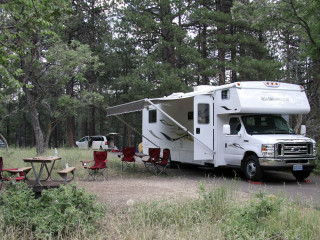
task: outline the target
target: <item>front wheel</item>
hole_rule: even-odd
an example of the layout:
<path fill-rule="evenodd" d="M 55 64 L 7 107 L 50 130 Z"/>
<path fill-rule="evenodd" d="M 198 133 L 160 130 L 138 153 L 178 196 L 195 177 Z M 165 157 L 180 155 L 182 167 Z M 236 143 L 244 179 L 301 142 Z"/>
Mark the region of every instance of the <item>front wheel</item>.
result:
<path fill-rule="evenodd" d="M 248 180 L 256 181 L 260 181 L 262 178 L 262 176 L 263 174 L 259 164 L 257 156 L 251 155 L 244 160 L 244 164 L 243 168 L 244 172 L 245 175 Z"/>
<path fill-rule="evenodd" d="M 297 181 L 303 181 L 307 178 L 308 178 L 311 173 L 311 170 L 304 170 L 302 171 L 293 171 L 292 173 L 294 177 L 295 177 Z"/>

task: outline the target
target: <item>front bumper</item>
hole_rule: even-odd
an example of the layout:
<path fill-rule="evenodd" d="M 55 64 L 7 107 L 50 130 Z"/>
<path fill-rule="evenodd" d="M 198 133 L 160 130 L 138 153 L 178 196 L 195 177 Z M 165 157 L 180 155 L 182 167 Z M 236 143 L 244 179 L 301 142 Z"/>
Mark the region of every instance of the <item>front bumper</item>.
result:
<path fill-rule="evenodd" d="M 312 157 L 308 158 L 259 158 L 259 162 L 262 169 L 277 170 L 292 170 L 294 165 L 302 165 L 304 170 L 305 169 L 312 169 L 316 167 L 318 163 L 318 158 L 316 157 Z"/>

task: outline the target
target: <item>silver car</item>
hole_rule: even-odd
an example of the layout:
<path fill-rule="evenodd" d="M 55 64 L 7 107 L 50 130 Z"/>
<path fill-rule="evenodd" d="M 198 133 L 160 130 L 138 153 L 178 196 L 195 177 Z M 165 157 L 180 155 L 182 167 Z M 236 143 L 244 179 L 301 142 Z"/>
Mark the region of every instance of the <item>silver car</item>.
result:
<path fill-rule="evenodd" d="M 3 140 L 0 138 L 0 148 L 5 148 L 6 146 Z"/>

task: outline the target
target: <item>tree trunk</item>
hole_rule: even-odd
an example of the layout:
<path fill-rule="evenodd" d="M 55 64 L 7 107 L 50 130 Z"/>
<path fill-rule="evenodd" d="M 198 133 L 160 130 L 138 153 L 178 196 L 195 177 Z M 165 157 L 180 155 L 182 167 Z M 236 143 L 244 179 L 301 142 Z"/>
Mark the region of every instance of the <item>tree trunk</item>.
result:
<path fill-rule="evenodd" d="M 66 140 L 66 144 L 68 148 L 70 148 L 74 147 L 75 141 L 74 131 L 75 127 L 75 118 L 72 116 L 67 116 L 66 123 L 66 134 L 67 132 Z M 66 94 L 70 96 L 70 98 L 73 98 L 74 96 L 74 79 L 70 79 L 72 80 L 66 84 Z"/>
<path fill-rule="evenodd" d="M 11 109 L 10 102 L 8 105 L 8 116 L 6 122 L 6 134 L 9 144 L 11 143 L 10 139 L 12 138 L 10 138 L 11 130 L 10 132 L 11 128 L 11 123 L 10 125 L 11 120 L 10 122 L 11 118 L 10 120 Z"/>
<path fill-rule="evenodd" d="M 312 78 L 313 80 L 311 85 L 310 83 L 310 88 L 309 90 L 311 97 L 310 101 L 311 107 L 312 108 L 317 111 L 319 110 L 320 106 L 319 92 L 320 86 L 320 60 L 313 60 L 312 69 Z"/>
<path fill-rule="evenodd" d="M 202 47 L 202 57 L 205 61 L 208 57 L 208 53 L 207 44 L 208 39 L 207 34 L 207 26 L 208 25 L 204 24 L 201 38 L 202 39 L 201 43 Z M 209 85 L 209 78 L 205 70 L 206 66 L 201 66 L 202 78 L 202 84 L 207 85 Z"/>
<path fill-rule="evenodd" d="M 75 143 L 74 132 L 74 126 L 75 121 L 74 117 L 67 117 L 66 124 L 66 130 L 67 134 L 66 139 L 66 144 L 68 148 L 73 148 Z"/>
<path fill-rule="evenodd" d="M 95 131 L 95 106 L 92 106 L 91 111 L 91 127 L 90 129 L 91 135 L 95 135 L 96 134 Z"/>
<path fill-rule="evenodd" d="M 31 118 L 32 125 L 33 127 L 36 144 L 36 148 L 37 154 L 38 155 L 44 154 L 46 152 L 46 148 L 44 142 L 44 137 L 42 132 L 38 115 L 39 115 L 37 110 L 35 104 L 34 100 L 29 90 L 24 85 L 24 90 L 26 97 L 28 107 Z"/>
<path fill-rule="evenodd" d="M 175 67 L 175 54 L 173 41 L 174 39 L 174 34 L 172 28 L 172 18 L 171 14 L 170 1 L 168 0 L 161 0 L 160 3 L 160 20 L 163 26 L 161 30 L 161 35 L 163 39 L 162 50 L 162 59 L 164 63 L 168 63 L 169 64 L 173 67 Z"/>
<path fill-rule="evenodd" d="M 219 45 L 218 50 L 219 70 L 219 85 L 221 85 L 225 84 L 225 80 L 226 76 L 225 71 L 226 71 L 225 62 L 226 49 L 224 46 L 225 41 L 224 38 L 226 34 L 226 28 L 228 23 L 227 22 L 223 22 L 221 21 L 218 25 L 217 27 L 218 37 L 217 37 Z M 231 9 L 232 5 L 232 0 L 219 0 L 215 3 L 217 3 L 217 10 L 224 14 L 230 14 Z"/>
<path fill-rule="evenodd" d="M 302 115 L 300 114 L 298 115 L 296 115 L 296 121 L 295 132 L 298 133 L 300 132 L 300 128 L 302 124 Z"/>
<path fill-rule="evenodd" d="M 82 123 L 82 135 L 84 136 L 88 136 L 89 135 L 88 130 L 88 124 L 87 120 L 84 120 Z"/>
<path fill-rule="evenodd" d="M 233 44 L 233 46 L 231 46 L 231 61 L 234 67 L 236 66 L 236 44 Z M 231 77 L 231 82 L 237 82 L 237 72 L 233 69 L 232 68 Z M 234 35 L 235 29 L 235 27 L 232 23 L 231 28 L 231 35 Z"/>

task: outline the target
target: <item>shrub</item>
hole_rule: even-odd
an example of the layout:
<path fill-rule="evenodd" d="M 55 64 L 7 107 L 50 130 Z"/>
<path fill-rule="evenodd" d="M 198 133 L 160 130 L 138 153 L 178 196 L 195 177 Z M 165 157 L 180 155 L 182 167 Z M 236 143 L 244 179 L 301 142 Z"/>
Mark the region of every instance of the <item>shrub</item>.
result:
<path fill-rule="evenodd" d="M 275 239 L 287 240 L 292 239 L 319 239 L 320 232 L 318 227 L 319 221 L 319 212 L 311 207 L 301 206 L 290 201 L 273 195 L 269 195 L 262 193 L 258 193 L 243 207 L 236 205 L 232 210 L 230 215 L 220 227 L 224 233 L 224 239 L 250 239 L 254 240 Z"/>
<path fill-rule="evenodd" d="M 85 194 L 84 190 L 79 190 L 74 186 L 63 186 L 55 189 L 43 190 L 41 197 L 36 199 L 32 190 L 27 187 L 25 183 L 16 183 L 7 186 L 7 188 L 0 196 L 0 204 L 1 224 L 2 228 L 10 227 L 14 227 L 18 229 L 28 229 L 30 236 L 34 235 L 38 238 L 45 239 L 57 236 L 63 236 L 81 227 L 84 231 L 91 232 L 99 225 L 96 221 L 102 211 L 102 207 L 96 204 L 94 195 Z"/>

